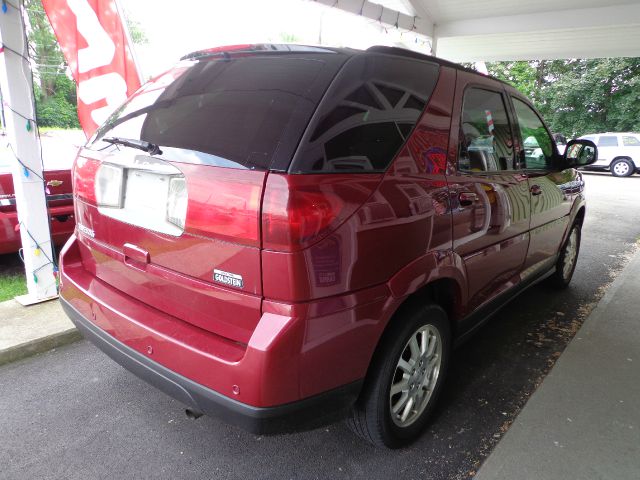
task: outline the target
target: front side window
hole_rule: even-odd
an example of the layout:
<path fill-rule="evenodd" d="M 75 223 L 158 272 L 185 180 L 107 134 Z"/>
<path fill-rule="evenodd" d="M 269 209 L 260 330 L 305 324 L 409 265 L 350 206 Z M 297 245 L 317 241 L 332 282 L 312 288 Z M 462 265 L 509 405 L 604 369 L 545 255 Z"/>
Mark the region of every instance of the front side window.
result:
<path fill-rule="evenodd" d="M 513 102 L 523 143 L 525 169 L 547 169 L 551 167 L 553 162 L 553 142 L 541 119 L 531 107 L 517 98 L 513 98 Z"/>
<path fill-rule="evenodd" d="M 461 171 L 478 172 L 488 172 L 515 169 L 512 134 L 502 94 L 484 89 L 472 88 L 465 92 L 460 130 L 459 151 L 459 163 L 458 167 Z"/>
<path fill-rule="evenodd" d="M 344 67 L 327 92 L 304 137 L 290 169 L 292 173 L 364 172 L 380 172 L 385 171 L 409 135 L 427 104 L 438 77 L 439 65 L 427 62 L 374 54 L 354 56 Z"/>
<path fill-rule="evenodd" d="M 623 143 L 623 145 L 627 147 L 640 147 L 640 139 L 634 136 L 624 136 L 622 137 Z"/>
<path fill-rule="evenodd" d="M 612 135 L 608 136 L 600 136 L 597 145 L 599 147 L 617 147 L 618 145 L 618 140 L 616 136 L 610 136 Z"/>

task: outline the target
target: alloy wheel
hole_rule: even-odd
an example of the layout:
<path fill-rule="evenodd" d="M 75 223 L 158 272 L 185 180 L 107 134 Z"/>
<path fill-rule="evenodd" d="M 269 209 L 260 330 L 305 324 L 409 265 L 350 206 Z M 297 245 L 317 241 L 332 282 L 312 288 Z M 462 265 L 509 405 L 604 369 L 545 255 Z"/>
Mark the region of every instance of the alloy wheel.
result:
<path fill-rule="evenodd" d="M 429 403 L 438 380 L 442 359 L 442 340 L 438 329 L 428 324 L 422 326 L 411 335 L 404 348 L 397 363 L 390 390 L 389 399 L 389 406 L 392 419 L 395 425 L 404 428 L 414 423 L 421 415 Z"/>

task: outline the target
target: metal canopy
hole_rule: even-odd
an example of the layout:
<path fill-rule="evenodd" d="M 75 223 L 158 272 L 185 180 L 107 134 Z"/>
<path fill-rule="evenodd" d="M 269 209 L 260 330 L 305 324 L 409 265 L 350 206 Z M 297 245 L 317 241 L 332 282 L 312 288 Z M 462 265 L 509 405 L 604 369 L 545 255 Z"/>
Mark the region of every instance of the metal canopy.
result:
<path fill-rule="evenodd" d="M 432 39 L 433 53 L 440 57 L 456 61 L 483 61 L 640 56 L 640 0 L 539 0 L 533 2 L 526 0 L 377 0 L 373 2 L 358 0 L 318 0 L 319 2 L 376 20 L 388 26 L 404 29 Z"/>

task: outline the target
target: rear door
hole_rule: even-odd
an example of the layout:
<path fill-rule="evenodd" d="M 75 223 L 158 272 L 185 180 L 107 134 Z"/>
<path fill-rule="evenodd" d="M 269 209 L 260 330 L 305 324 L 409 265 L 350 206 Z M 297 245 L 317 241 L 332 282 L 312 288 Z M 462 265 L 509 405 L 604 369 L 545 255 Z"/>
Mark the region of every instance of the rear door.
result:
<path fill-rule="evenodd" d="M 81 154 L 75 166 L 75 188 L 78 229 L 84 265 L 102 282 L 171 315 L 219 335 L 246 344 L 262 313 L 260 206 L 266 175 L 273 164 L 288 164 L 311 113 L 344 59 L 337 53 L 329 52 L 308 54 L 262 54 L 222 55 L 185 62 L 147 84 L 108 120 Z"/>
<path fill-rule="evenodd" d="M 462 257 L 467 271 L 469 294 L 469 309 L 474 309 L 517 283 L 527 250 L 528 240 L 530 201 L 526 176 L 518 168 L 514 148 L 514 140 L 505 93 L 500 84 L 466 72 L 458 72 L 457 92 L 454 110 L 454 121 L 452 127 L 452 136 L 458 143 L 458 171 L 448 178 L 452 199 L 454 250 Z"/>
<path fill-rule="evenodd" d="M 618 136 L 614 134 L 604 134 L 599 136 L 597 143 L 598 151 L 598 163 L 602 163 L 604 165 L 610 165 L 614 158 L 620 154 L 620 146 Z"/>

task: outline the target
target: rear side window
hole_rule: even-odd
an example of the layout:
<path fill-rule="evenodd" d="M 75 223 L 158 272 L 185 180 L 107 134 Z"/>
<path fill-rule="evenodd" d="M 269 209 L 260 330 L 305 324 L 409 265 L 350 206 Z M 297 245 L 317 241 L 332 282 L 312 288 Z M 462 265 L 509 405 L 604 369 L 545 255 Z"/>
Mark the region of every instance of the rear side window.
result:
<path fill-rule="evenodd" d="M 329 53 L 298 57 L 269 55 L 210 59 L 183 62 L 170 71 L 148 83 L 107 121 L 99 130 L 89 148 L 98 149 L 117 148 L 99 140 L 109 137 L 143 140 L 158 145 L 162 151 L 161 158 L 171 161 L 263 170 L 268 169 L 277 155 L 284 157 L 287 165 L 318 102 L 344 59 L 336 65 L 337 54 Z"/>
<path fill-rule="evenodd" d="M 618 140 L 616 136 L 600 136 L 597 145 L 599 147 L 612 147 L 610 146 L 617 147 L 618 145 Z"/>
<path fill-rule="evenodd" d="M 512 134 L 505 106 L 503 95 L 497 92 L 476 88 L 472 88 L 465 91 L 459 138 L 460 138 L 458 167 L 460 171 L 479 172 L 488 172 L 514 169 L 514 158 Z"/>
<path fill-rule="evenodd" d="M 623 136 L 622 138 L 624 147 L 625 146 L 632 147 L 639 147 L 640 145 L 640 141 L 637 137 L 633 136 Z"/>
<path fill-rule="evenodd" d="M 327 92 L 306 132 L 290 168 L 291 173 L 362 172 L 382 172 L 387 168 L 410 133 L 425 107 L 436 84 L 439 68 L 437 64 L 415 60 L 373 54 L 357 55 L 347 62 Z"/>

